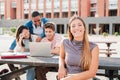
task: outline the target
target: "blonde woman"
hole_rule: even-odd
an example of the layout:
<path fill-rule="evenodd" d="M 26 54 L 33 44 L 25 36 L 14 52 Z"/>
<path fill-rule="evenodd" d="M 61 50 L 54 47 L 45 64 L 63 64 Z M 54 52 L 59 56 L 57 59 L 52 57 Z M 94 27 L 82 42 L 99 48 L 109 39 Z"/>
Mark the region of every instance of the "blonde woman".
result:
<path fill-rule="evenodd" d="M 69 21 L 69 25 L 68 29 L 69 39 L 65 39 L 61 44 L 60 51 L 59 63 L 58 78 L 60 80 L 87 80 L 93 78 L 96 74 L 98 68 L 99 54 L 99 49 L 97 45 L 91 42 L 89 42 L 87 36 L 86 31 L 86 27 L 84 22 L 81 18 L 77 16 L 73 16 Z"/>

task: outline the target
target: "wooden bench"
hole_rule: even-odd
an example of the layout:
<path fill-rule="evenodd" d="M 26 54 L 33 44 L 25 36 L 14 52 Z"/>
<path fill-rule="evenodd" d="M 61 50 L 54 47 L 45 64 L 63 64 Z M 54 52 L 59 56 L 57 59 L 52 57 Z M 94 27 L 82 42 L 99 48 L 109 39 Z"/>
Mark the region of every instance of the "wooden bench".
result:
<path fill-rule="evenodd" d="M 94 42 L 98 45 L 100 54 L 106 54 L 108 58 L 109 57 L 111 57 L 109 56 L 113 54 L 117 54 L 117 53 L 115 48 L 111 48 L 111 44 L 115 43 L 114 44 L 118 42 L 112 42 L 111 40 L 111 42 L 103 41 L 99 42 L 101 41 L 97 42 Z M 99 46 L 102 45 L 104 46 Z"/>
<path fill-rule="evenodd" d="M 109 55 L 116 54 L 117 54 L 116 50 L 110 50 L 108 54 L 108 50 L 104 49 L 103 51 L 103 49 L 101 50 L 100 48 L 99 53 L 102 54 L 106 54 L 108 58 L 109 57 L 111 56 Z"/>

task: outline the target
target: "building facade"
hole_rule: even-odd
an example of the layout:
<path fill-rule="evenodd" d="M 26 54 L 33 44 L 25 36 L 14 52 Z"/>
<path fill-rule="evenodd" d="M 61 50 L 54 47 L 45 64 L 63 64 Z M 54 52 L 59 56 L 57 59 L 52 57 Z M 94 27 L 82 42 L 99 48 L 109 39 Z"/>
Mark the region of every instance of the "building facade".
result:
<path fill-rule="evenodd" d="M 69 18 L 75 14 L 76 14 L 82 17 L 85 21 L 87 25 L 88 31 L 86 31 L 90 34 L 101 34 L 104 32 L 108 33 L 109 34 L 113 34 L 116 32 L 118 32 L 120 35 L 120 21 L 116 21 L 120 19 L 120 0 L 0 0 L 0 19 L 3 20 L 11 20 L 16 19 L 14 20 L 23 19 L 30 19 L 31 17 L 31 13 L 36 10 L 40 12 L 41 17 L 44 17 L 49 18 L 54 21 L 57 25 L 56 29 L 58 33 L 65 33 L 67 32 L 68 20 Z M 91 23 L 91 18 L 92 20 L 94 19 L 95 21 Z M 112 20 L 107 20 L 108 19 L 113 19 L 114 17 L 114 21 Z M 62 20 L 60 21 L 64 23 L 60 23 L 59 19 L 60 20 Z M 105 21 L 106 19 L 107 21 Z M 63 22 L 64 21 L 66 22 Z M 99 22 L 96 22 L 97 21 Z M 115 21 L 117 22 L 114 22 Z"/>

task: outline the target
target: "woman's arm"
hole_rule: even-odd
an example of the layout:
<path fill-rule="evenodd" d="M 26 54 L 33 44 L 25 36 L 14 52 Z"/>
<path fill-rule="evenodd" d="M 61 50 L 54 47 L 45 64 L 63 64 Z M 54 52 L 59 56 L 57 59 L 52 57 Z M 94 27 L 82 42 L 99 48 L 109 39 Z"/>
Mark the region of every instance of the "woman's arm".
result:
<path fill-rule="evenodd" d="M 21 52 L 25 52 L 25 49 L 23 45 L 22 47 L 22 43 L 23 41 L 24 35 L 21 33 L 19 36 L 19 41 L 17 41 L 17 47 L 20 53 Z"/>
<path fill-rule="evenodd" d="M 99 49 L 97 45 L 92 51 L 92 58 L 91 62 L 90 69 L 86 71 L 80 73 L 74 74 L 65 78 L 61 79 L 62 80 L 87 80 L 94 77 L 96 74 L 98 68 L 99 58 Z"/>
<path fill-rule="evenodd" d="M 60 79 L 65 77 L 67 73 L 66 74 L 65 63 L 65 52 L 64 48 L 63 43 L 61 43 L 60 50 L 59 63 L 58 75 L 58 79 L 60 80 Z"/>
<path fill-rule="evenodd" d="M 14 52 L 14 48 L 16 47 L 16 39 L 14 39 L 14 40 L 10 46 L 8 52 Z"/>
<path fill-rule="evenodd" d="M 25 52 L 25 51 L 24 47 L 20 47 L 18 44 L 17 42 L 17 44 L 14 51 L 17 52 Z"/>

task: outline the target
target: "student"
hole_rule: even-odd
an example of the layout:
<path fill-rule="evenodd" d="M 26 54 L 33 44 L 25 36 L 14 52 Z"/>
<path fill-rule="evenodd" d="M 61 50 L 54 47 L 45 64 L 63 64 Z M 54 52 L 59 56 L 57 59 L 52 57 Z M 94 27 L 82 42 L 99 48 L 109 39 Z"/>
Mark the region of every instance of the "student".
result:
<path fill-rule="evenodd" d="M 42 42 L 51 42 L 51 53 L 54 54 L 59 54 L 60 48 L 60 43 L 62 39 L 62 36 L 59 34 L 55 33 L 55 24 L 53 22 L 49 22 L 44 25 L 45 34 L 46 38 L 45 36 L 41 41 Z"/>
<path fill-rule="evenodd" d="M 69 21 L 69 25 L 68 30 L 69 39 L 62 40 L 64 41 L 61 43 L 60 50 L 59 64 L 58 77 L 59 80 L 87 80 L 93 78 L 96 74 L 98 67 L 99 53 L 99 49 L 97 45 L 93 43 L 88 41 L 86 30 L 86 27 L 84 21 L 78 16 L 77 15 L 73 16 Z"/>
<path fill-rule="evenodd" d="M 42 42 L 50 42 L 51 44 L 51 54 L 55 54 L 59 55 L 60 51 L 60 44 L 62 40 L 62 36 L 59 34 L 55 33 L 55 24 L 52 22 L 47 22 L 44 26 L 45 34 L 46 38 L 45 36 L 41 41 Z M 37 68 L 36 72 L 37 74 L 35 75 L 39 74 L 42 76 L 38 76 L 38 79 L 43 80 L 48 80 L 46 78 L 46 74 L 49 70 L 56 69 L 52 67 L 39 67 L 41 68 Z"/>
<path fill-rule="evenodd" d="M 17 43 L 15 50 L 17 52 L 29 52 L 29 42 L 37 41 L 36 40 L 37 36 L 35 35 L 31 35 L 28 28 L 26 26 L 22 25 L 19 27 L 18 28 L 16 32 L 16 45 Z M 26 78 L 28 78 L 25 80 L 34 80 L 35 76 L 34 68 L 29 69 L 27 70 L 27 74 Z"/>
<path fill-rule="evenodd" d="M 25 24 L 26 27 L 29 28 L 30 33 L 38 36 L 36 39 L 37 42 L 40 42 L 43 37 L 45 37 L 44 28 L 43 30 L 43 26 L 47 21 L 48 23 L 48 19 L 44 18 L 42 18 L 40 17 L 40 13 L 38 11 L 34 11 L 31 16 L 32 16 L 32 19 Z M 16 40 L 14 40 L 11 45 L 9 49 L 9 52 L 13 52 L 13 51 L 16 46 Z"/>
<path fill-rule="evenodd" d="M 26 26 L 22 25 L 19 27 L 18 28 L 16 32 L 16 41 L 17 45 L 16 46 L 15 51 L 20 52 L 29 52 L 29 42 L 36 41 L 37 36 L 35 35 L 31 35 L 28 28 Z"/>

